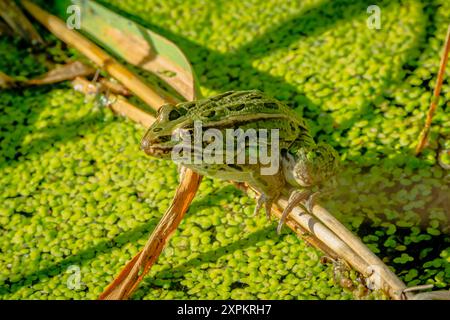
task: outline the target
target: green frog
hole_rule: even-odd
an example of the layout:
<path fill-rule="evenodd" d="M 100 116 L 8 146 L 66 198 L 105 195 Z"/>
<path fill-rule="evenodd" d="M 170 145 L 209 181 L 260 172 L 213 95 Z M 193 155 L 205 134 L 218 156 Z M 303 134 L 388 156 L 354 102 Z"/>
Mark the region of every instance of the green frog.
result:
<path fill-rule="evenodd" d="M 306 210 L 311 211 L 319 186 L 334 175 L 338 167 L 338 155 L 332 147 L 323 143 L 316 143 L 312 137 L 304 120 L 283 103 L 256 90 L 247 91 L 229 91 L 213 97 L 196 101 L 185 102 L 174 105 L 168 104 L 160 107 L 156 120 L 142 139 L 141 147 L 148 155 L 165 159 L 174 159 L 174 151 L 189 151 L 187 156 L 180 157 L 180 164 L 202 175 L 248 184 L 260 194 L 255 209 L 255 215 L 264 205 L 269 218 L 272 204 L 280 195 L 285 186 L 291 189 L 288 204 L 283 212 L 277 228 L 279 234 L 287 216 L 296 205 L 302 205 Z M 207 150 L 213 143 L 215 147 L 212 153 L 217 161 L 199 159 L 202 150 Z M 230 156 L 230 145 L 236 149 Z M 254 158 L 258 153 L 267 157 Z"/>

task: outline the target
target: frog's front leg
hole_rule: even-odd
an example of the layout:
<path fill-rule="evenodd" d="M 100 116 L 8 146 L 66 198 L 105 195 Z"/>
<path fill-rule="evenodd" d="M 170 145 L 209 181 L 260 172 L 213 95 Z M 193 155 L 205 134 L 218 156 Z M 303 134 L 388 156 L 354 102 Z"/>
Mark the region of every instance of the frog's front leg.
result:
<path fill-rule="evenodd" d="M 273 202 L 277 200 L 280 195 L 284 182 L 279 175 L 269 176 L 253 176 L 253 181 L 250 183 L 252 187 L 258 191 L 260 195 L 258 197 L 253 216 L 256 216 L 264 204 L 265 208 L 267 219 L 270 219 L 270 215 Z"/>
<path fill-rule="evenodd" d="M 310 196 L 306 199 L 305 206 L 306 212 L 313 213 L 313 208 L 316 203 L 317 203 L 317 199 L 324 194 L 320 191 L 315 191 L 317 192 L 311 192 Z"/>
<path fill-rule="evenodd" d="M 261 192 L 257 200 L 253 215 L 254 217 L 258 215 L 263 205 L 265 206 L 266 216 L 269 221 L 270 219 L 270 214 L 273 201 L 274 200 L 269 200 L 265 193 Z"/>
<path fill-rule="evenodd" d="M 312 210 L 316 202 L 317 197 L 319 196 L 319 192 L 314 192 L 309 189 L 305 189 L 303 190 L 296 190 L 292 191 L 288 200 L 288 203 L 282 213 L 279 223 L 277 227 L 277 233 L 280 234 L 282 228 L 288 215 L 296 206 L 300 206 L 305 212 L 312 213 Z"/>

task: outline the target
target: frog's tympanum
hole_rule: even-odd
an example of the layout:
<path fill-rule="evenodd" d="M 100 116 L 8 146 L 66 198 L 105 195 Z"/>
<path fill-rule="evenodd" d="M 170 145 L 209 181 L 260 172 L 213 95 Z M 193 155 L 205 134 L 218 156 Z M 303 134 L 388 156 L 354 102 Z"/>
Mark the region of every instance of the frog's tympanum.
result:
<path fill-rule="evenodd" d="M 221 152 L 224 157 L 216 157 L 214 161 L 196 161 L 191 157 L 181 164 L 203 175 L 247 183 L 261 194 L 254 211 L 256 214 L 265 203 L 266 212 L 269 216 L 272 203 L 280 196 L 282 190 L 285 186 L 293 189 L 277 229 L 279 233 L 287 216 L 294 206 L 305 203 L 307 209 L 311 211 L 317 187 L 334 175 L 338 166 L 338 155 L 332 147 L 323 143 L 316 143 L 310 134 L 305 121 L 285 104 L 256 90 L 249 91 L 231 91 L 207 99 L 162 106 L 154 123 L 149 129 L 142 140 L 141 147 L 149 155 L 160 158 L 171 159 L 174 150 L 181 144 L 176 137 L 199 134 L 198 125 L 200 123 L 200 138 L 187 139 L 191 151 L 206 149 L 214 141 L 216 155 Z M 239 155 L 244 152 L 247 159 L 264 149 L 271 161 L 279 164 L 274 172 L 264 171 L 271 164 L 265 159 L 253 159 L 243 163 Z M 255 131 L 257 139 L 252 142 L 250 133 L 245 140 L 238 134 Z M 236 149 L 232 156 L 224 156 L 230 154 L 230 145 Z M 206 134 L 209 129 L 214 129 L 215 134 Z M 217 140 L 228 138 L 219 144 Z M 217 146 L 223 146 L 221 150 L 217 150 Z"/>

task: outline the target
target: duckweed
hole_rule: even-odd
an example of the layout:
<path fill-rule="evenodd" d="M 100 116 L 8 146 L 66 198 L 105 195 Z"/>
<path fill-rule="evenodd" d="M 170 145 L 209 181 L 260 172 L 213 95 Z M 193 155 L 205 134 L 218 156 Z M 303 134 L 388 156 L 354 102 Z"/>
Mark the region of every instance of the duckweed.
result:
<path fill-rule="evenodd" d="M 198 75 L 205 96 L 228 90 L 257 88 L 284 101 L 306 118 L 316 137 L 333 145 L 341 155 L 343 167 L 337 178 L 339 187 L 323 200 L 324 206 L 353 231 L 409 285 L 430 283 L 439 288 L 450 289 L 449 174 L 443 163 L 447 163 L 449 142 L 448 82 L 444 82 L 441 103 L 434 119 L 429 148 L 418 158 L 412 154 L 431 96 L 439 61 L 439 55 L 450 16 L 450 2 L 380 1 L 382 28 L 375 31 L 366 27 L 366 5 L 348 0 L 333 1 L 333 5 L 318 0 L 296 1 L 191 1 L 181 4 L 177 1 L 146 1 L 102 0 L 104 4 L 114 8 L 176 42 L 187 55 Z M 175 164 L 145 156 L 138 148 L 144 129 L 101 108 L 64 84 L 0 93 L 0 266 L 0 298 L 5 299 L 95 299 L 121 269 L 140 249 L 170 203 L 177 184 L 178 175 Z M 160 258 L 134 295 L 132 299 L 386 299 L 382 292 L 368 294 L 353 272 L 336 282 L 334 265 L 320 263 L 321 254 L 290 233 L 276 234 L 274 221 L 268 223 L 263 216 L 251 217 L 255 202 L 226 182 L 206 178 L 202 183 L 197 197 Z M 30 78 L 46 71 L 44 60 L 50 55 L 55 62 L 81 56 L 46 33 L 48 48 L 31 51 L 19 40 L 0 38 L 0 70 L 19 78 Z"/>

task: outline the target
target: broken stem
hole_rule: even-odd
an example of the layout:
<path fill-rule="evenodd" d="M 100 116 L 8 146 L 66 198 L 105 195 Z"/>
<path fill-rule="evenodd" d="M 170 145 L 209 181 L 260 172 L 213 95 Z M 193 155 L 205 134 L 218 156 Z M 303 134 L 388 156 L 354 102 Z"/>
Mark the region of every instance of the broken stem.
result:
<path fill-rule="evenodd" d="M 123 97 L 119 95 L 111 94 L 109 96 L 108 106 L 116 113 L 122 116 L 125 116 L 133 121 L 142 125 L 146 128 L 150 127 L 154 121 L 154 117 L 148 113 L 130 103 Z M 87 95 L 93 95 L 97 94 L 97 87 L 84 78 L 80 77 L 75 79 L 72 83 L 75 90 L 83 93 Z"/>
<path fill-rule="evenodd" d="M 100 300 L 109 300 L 128 299 L 137 287 L 140 282 L 156 261 L 164 248 L 170 237 L 179 225 L 197 192 L 202 177 L 191 170 L 187 169 L 183 171 L 180 183 L 172 203 L 152 233 L 145 246 L 126 266 L 118 276 L 99 297 Z"/>

